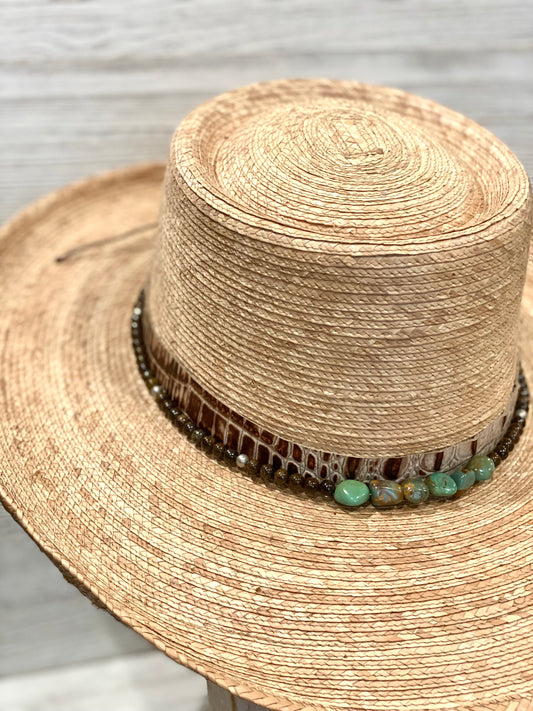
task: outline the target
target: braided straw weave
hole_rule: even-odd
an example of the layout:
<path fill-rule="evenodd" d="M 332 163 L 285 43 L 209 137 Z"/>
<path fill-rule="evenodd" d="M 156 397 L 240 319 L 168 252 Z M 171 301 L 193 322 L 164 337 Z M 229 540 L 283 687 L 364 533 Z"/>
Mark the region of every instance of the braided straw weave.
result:
<path fill-rule="evenodd" d="M 317 449 L 355 456 L 397 456 L 443 448 L 475 435 L 502 411 L 510 395 L 516 368 L 518 314 L 526 267 L 531 224 L 527 177 L 515 157 L 487 131 L 453 112 L 402 92 L 351 83 L 301 80 L 261 84 L 221 95 L 192 112 L 175 133 L 169 160 L 158 250 L 151 277 L 149 304 L 155 328 L 164 346 L 216 397 L 243 416 L 285 438 Z"/>
<path fill-rule="evenodd" d="M 199 376 L 235 403 L 291 434 L 341 446 L 348 436 L 345 414 L 357 414 L 353 437 L 366 419 L 373 450 L 438 440 L 436 428 L 428 436 L 402 388 L 391 397 L 393 383 L 410 382 L 409 393 L 424 408 L 423 387 L 448 410 L 448 435 L 469 431 L 466 411 L 480 423 L 507 395 L 516 346 L 528 381 L 533 383 L 533 280 L 528 281 L 519 324 L 517 319 L 530 217 L 526 177 L 515 158 L 496 140 L 470 122 L 435 105 L 403 94 L 354 84 L 293 82 L 256 87 L 224 97 L 188 118 L 174 141 L 166 182 L 158 247 L 149 229 L 114 241 L 108 238 L 157 220 L 162 195 L 163 167 L 145 166 L 103 175 L 66 188 L 29 207 L 0 231 L 0 280 L 5 285 L 0 330 L 0 496 L 4 504 L 72 583 L 171 657 L 242 697 L 278 711 L 533 711 L 533 426 L 531 416 L 516 447 L 489 481 L 453 502 L 431 502 L 419 509 L 345 511 L 330 501 L 265 485 L 218 464 L 193 447 L 159 411 L 136 370 L 129 325 L 132 306 L 151 269 L 150 306 L 161 335 Z M 245 127 L 252 93 L 276 104 L 292 94 L 328 94 L 324 133 L 316 115 L 299 106 L 285 115 L 298 149 L 291 164 L 273 112 Z M 340 177 L 335 188 L 325 180 L 341 155 L 334 134 L 346 154 L 346 190 L 361 194 L 356 213 L 343 214 Z M 365 149 L 356 160 L 349 140 L 352 117 L 361 113 L 346 97 L 373 97 L 375 121 L 365 117 L 357 140 Z M 326 383 L 340 384 L 331 361 L 348 374 L 361 402 L 357 408 L 348 391 L 328 413 Z M 386 187 L 377 188 L 373 161 L 385 161 L 388 145 L 396 146 Z M 188 154 L 184 146 L 205 118 L 207 142 Z M 422 370 L 434 362 L 428 381 L 400 362 L 408 351 Z M 378 213 L 377 193 L 401 188 L 403 209 L 392 197 Z M 221 157 L 216 188 L 208 151 L 217 145 Z M 237 378 L 246 378 L 255 352 L 255 375 L 244 397 Z M 277 405 L 256 394 L 269 376 Z M 348 129 L 332 134 L 333 118 L 347 112 Z M 407 438 L 392 400 L 418 433 Z M 410 191 L 403 163 L 412 164 L 417 188 Z M 326 200 L 335 225 L 321 217 L 320 201 Z M 369 166 L 368 207 L 363 208 L 365 166 Z M 255 144 L 258 172 L 246 176 Z M 437 170 L 444 165 L 462 179 L 454 181 Z M 393 416 L 400 432 L 387 425 L 382 410 Z M 413 320 L 411 352 L 406 338 L 408 318 Z M 285 411 L 300 396 L 306 408 Z M 184 160 L 179 174 L 174 164 L 177 150 Z M 201 177 L 191 168 L 204 162 L 207 170 Z M 287 368 L 274 369 L 278 350 Z M 353 352 L 365 332 L 370 342 Z M 242 156 L 235 148 L 244 142 L 250 149 Z M 347 352 L 352 353 L 353 369 L 347 373 Z M 295 178 L 305 164 L 307 178 Z M 385 389 L 377 401 L 377 382 Z"/>

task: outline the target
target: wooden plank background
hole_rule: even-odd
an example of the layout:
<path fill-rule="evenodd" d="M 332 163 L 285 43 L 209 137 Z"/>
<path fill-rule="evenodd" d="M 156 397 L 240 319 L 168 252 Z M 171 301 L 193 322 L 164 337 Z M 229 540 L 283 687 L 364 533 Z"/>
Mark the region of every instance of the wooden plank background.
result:
<path fill-rule="evenodd" d="M 323 76 L 356 79 L 404 88 L 437 100 L 463 112 L 490 128 L 516 151 L 531 173 L 533 169 L 533 85 L 532 81 L 533 3 L 529 0 L 306 0 L 181 0 L 77 0 L 2 0 L 0 31 L 1 54 L 0 215 L 2 219 L 43 192 L 84 175 L 135 161 L 165 158 L 171 134 L 182 116 L 198 103 L 219 92 L 252 81 L 291 76 Z"/>
<path fill-rule="evenodd" d="M 252 81 L 299 76 L 347 78 L 400 87 L 434 99 L 479 121 L 510 145 L 532 175 L 533 167 L 533 1 L 524 0 L 180 0 L 0 0 L 0 219 L 4 220 L 28 202 L 62 184 L 108 168 L 146 160 L 165 160 L 171 135 L 178 122 L 193 106 L 217 93 Z M 119 664 L 132 663 L 132 674 L 122 676 L 125 690 L 136 676 L 136 665 L 149 648 L 142 639 L 90 604 L 66 583 L 4 511 L 0 516 L 0 677 L 0 699 L 11 699 L 1 709 L 44 709 L 62 668 L 70 669 L 66 689 L 82 666 L 110 659 Z M 130 708 L 185 709 L 184 678 L 194 686 L 197 677 L 176 675 L 176 686 L 169 685 L 166 659 L 150 651 L 152 682 L 159 677 L 166 692 L 152 706 L 128 702 Z M 106 705 L 93 687 L 75 701 L 53 697 L 56 709 L 99 709 Z M 41 706 L 30 693 L 20 674 L 34 674 L 35 683 L 42 683 Z M 112 688 L 109 699 L 119 693 Z"/>

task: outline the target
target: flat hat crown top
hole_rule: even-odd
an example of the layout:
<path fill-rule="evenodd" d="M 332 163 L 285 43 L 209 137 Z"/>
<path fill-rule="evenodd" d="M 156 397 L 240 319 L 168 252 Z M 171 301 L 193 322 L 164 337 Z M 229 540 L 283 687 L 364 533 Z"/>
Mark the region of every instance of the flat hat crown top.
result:
<path fill-rule="evenodd" d="M 514 155 L 491 134 L 469 120 L 430 101 L 395 90 L 348 82 L 296 80 L 259 84 L 224 94 L 194 110 L 178 127 L 172 142 L 160 215 L 158 243 L 147 290 L 147 308 L 154 332 L 162 345 L 208 392 L 235 412 L 286 439 L 320 450 L 356 456 L 397 456 L 449 446 L 475 434 L 497 417 L 508 401 L 516 373 L 519 314 L 531 230 L 532 207 L 527 176 Z"/>

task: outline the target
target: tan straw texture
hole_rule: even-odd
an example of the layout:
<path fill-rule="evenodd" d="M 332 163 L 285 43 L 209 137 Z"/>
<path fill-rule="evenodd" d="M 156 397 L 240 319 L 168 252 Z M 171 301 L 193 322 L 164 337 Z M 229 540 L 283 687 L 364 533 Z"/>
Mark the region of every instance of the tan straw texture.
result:
<path fill-rule="evenodd" d="M 150 282 L 149 305 L 154 327 L 164 345 L 215 397 L 240 414 L 281 437 L 318 450 L 362 457 L 392 457 L 444 448 L 475 435 L 503 410 L 512 388 L 516 363 L 517 321 L 531 229 L 531 202 L 527 177 L 518 160 L 494 136 L 471 121 L 432 102 L 398 91 L 349 82 L 295 80 L 260 84 L 224 94 L 194 110 L 176 131 L 171 149 L 161 221 L 160 240 Z"/>
<path fill-rule="evenodd" d="M 521 440 L 490 481 L 455 501 L 429 503 L 418 509 L 346 511 L 329 501 L 270 487 L 222 466 L 199 451 L 161 414 L 137 372 L 129 332 L 132 307 L 152 265 L 155 234 L 148 230 L 112 241 L 108 238 L 158 219 L 164 168 L 145 166 L 99 176 L 63 190 L 26 209 L 0 232 L 0 280 L 5 285 L 0 333 L 0 495 L 6 507 L 75 584 L 170 656 L 238 695 L 278 711 L 524 711 L 533 710 L 533 423 L 529 417 Z M 399 296 L 423 288 L 429 310 L 450 299 L 458 319 L 461 294 L 466 293 L 463 335 L 477 355 L 459 362 L 453 353 L 462 347 L 459 337 L 449 341 L 448 355 L 459 381 L 470 368 L 471 386 L 462 385 L 471 412 L 490 409 L 501 394 L 514 347 L 507 344 L 518 333 L 518 353 L 529 383 L 533 382 L 533 315 L 525 308 L 517 325 L 514 320 L 523 274 L 525 208 L 518 198 L 523 173 L 513 158 L 498 142 L 462 118 L 465 147 L 471 131 L 478 142 L 478 171 L 468 172 L 456 149 L 454 161 L 468 176 L 468 192 L 487 199 L 475 209 L 466 191 L 462 199 L 479 231 L 461 231 L 456 223 L 446 238 L 430 240 L 414 210 L 409 221 L 418 226 L 419 242 L 406 227 L 397 251 L 368 223 L 358 237 L 361 253 L 351 255 L 358 221 L 349 217 L 345 231 L 315 227 L 311 197 L 305 210 L 292 209 L 275 231 L 272 205 L 268 228 L 239 205 L 216 210 L 198 185 L 172 189 L 176 171 L 167 174 L 162 246 L 172 231 L 168 195 L 188 206 L 173 217 L 177 225 L 205 224 L 195 237 L 173 245 L 177 271 L 188 268 L 180 282 L 197 284 L 206 269 L 205 291 L 186 314 L 178 300 L 193 298 L 182 285 L 175 306 L 176 324 L 184 324 L 183 353 L 192 346 L 189 319 L 196 318 L 202 339 L 191 362 L 216 384 L 236 379 L 238 359 L 211 362 L 216 375 L 207 370 L 211 345 L 206 336 L 220 338 L 220 354 L 230 341 L 227 322 L 221 334 L 205 321 L 246 306 L 249 292 L 256 312 L 278 324 L 278 343 L 291 370 L 287 342 L 297 321 L 277 285 L 270 280 L 271 319 L 256 283 L 266 290 L 267 253 L 278 276 L 283 255 L 306 289 L 303 254 L 317 282 L 317 293 L 308 295 L 309 314 L 322 302 L 334 306 L 344 334 L 349 335 L 341 306 L 373 284 L 374 319 L 367 310 L 367 334 L 376 336 L 375 320 L 384 325 L 387 292 L 402 305 L 395 316 L 415 312 Z M 310 317 L 297 335 L 307 365 L 323 341 L 309 331 Z M 469 330 L 488 345 L 473 314 L 482 319 L 504 355 L 488 358 Z M 222 308 L 206 313 L 213 259 L 216 255 Z M 345 262 L 351 274 L 355 257 L 363 259 L 358 289 L 336 280 Z M 450 216 L 428 209 L 426 219 L 432 230 L 460 219 L 450 203 Z M 309 406 L 291 421 L 301 434 L 321 419 Z M 152 306 L 171 254 L 168 247 L 152 274 Z M 243 334 L 233 335 L 235 355 L 257 327 L 246 320 Z M 391 280 L 380 292 L 370 274 L 378 267 Z M 258 262 L 251 279 L 251 265 L 242 259 L 254 243 Z M 343 353 L 333 327 L 328 334 L 335 357 Z M 294 280 L 286 288 L 305 316 Z M 433 294 L 422 274 L 434 275 L 440 289 Z M 498 369 L 498 376 L 476 370 L 480 362 Z M 500 156 L 506 170 L 484 172 Z M 286 377 L 283 369 L 270 377 L 273 389 Z M 501 301 L 507 302 L 509 324 L 502 322 Z M 221 125 L 238 115 L 220 110 Z M 389 207 L 400 224 L 403 216 L 392 200 Z M 525 292 L 524 304 L 531 304 L 533 283 Z M 467 274 L 480 285 L 477 292 L 465 281 Z M 393 277 L 396 258 L 405 265 Z M 308 391 L 295 381 L 295 394 Z M 328 442 L 338 435 L 331 423 Z M 272 192 L 279 181 L 272 169 Z"/>

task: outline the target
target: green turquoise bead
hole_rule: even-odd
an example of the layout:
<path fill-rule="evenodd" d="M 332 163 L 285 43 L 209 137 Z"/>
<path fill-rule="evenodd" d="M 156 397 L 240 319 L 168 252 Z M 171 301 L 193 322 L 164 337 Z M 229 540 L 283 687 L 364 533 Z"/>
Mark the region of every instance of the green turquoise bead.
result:
<path fill-rule="evenodd" d="M 473 486 L 476 481 L 476 476 L 474 471 L 467 469 L 462 469 L 464 470 L 459 470 L 451 474 L 451 476 L 455 482 L 457 487 L 457 491 L 464 491 L 468 489 Z"/>
<path fill-rule="evenodd" d="M 489 457 L 482 455 L 475 455 L 468 463 L 465 468 L 474 472 L 476 481 L 485 481 L 490 479 L 495 469 L 494 461 Z"/>
<path fill-rule="evenodd" d="M 341 482 L 335 487 L 334 498 L 336 502 L 344 506 L 355 507 L 359 506 L 367 502 L 370 496 L 370 491 L 368 486 L 363 482 L 348 479 Z"/>
<path fill-rule="evenodd" d="M 433 498 L 444 498 L 452 496 L 457 492 L 457 486 L 455 481 L 450 475 L 440 472 L 433 472 L 427 479 L 427 483 L 430 493 Z"/>
<path fill-rule="evenodd" d="M 374 479 L 368 484 L 372 504 L 377 507 L 386 507 L 398 505 L 403 501 L 403 493 L 401 485 L 397 482 Z"/>
<path fill-rule="evenodd" d="M 424 479 L 420 478 L 414 478 L 402 482 L 403 495 L 406 502 L 412 505 L 419 505 L 427 501 L 430 495 L 428 486 Z"/>

